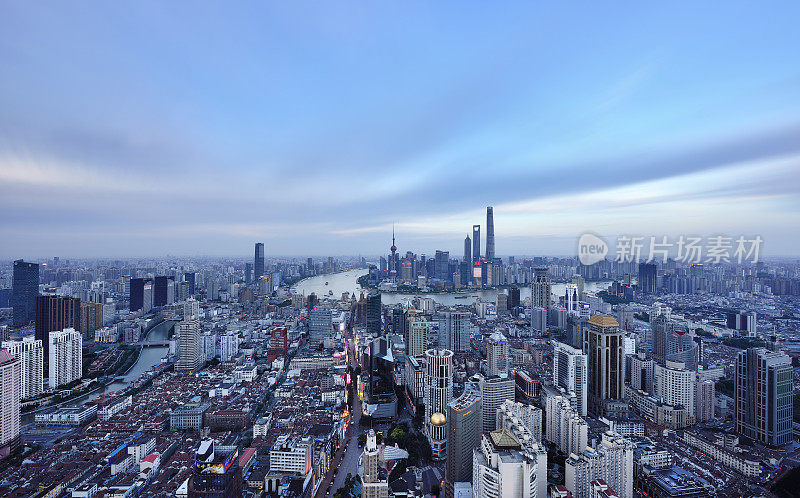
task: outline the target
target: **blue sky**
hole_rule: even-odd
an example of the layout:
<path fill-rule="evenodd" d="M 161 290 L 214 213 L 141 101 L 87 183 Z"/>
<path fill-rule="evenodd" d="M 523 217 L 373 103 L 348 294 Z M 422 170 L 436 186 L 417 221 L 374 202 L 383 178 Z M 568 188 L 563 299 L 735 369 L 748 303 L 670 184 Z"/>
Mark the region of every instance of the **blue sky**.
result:
<path fill-rule="evenodd" d="M 472 223 L 483 223 L 485 205 L 495 205 L 498 254 L 570 254 L 580 233 L 661 235 L 696 234 L 762 235 L 766 255 L 797 255 L 800 220 L 800 30 L 795 29 L 800 10 L 798 2 L 644 3 L 330 2 L 217 3 L 147 2 L 0 2 L 0 257 L 81 256 L 248 255 L 255 240 L 265 241 L 268 255 L 375 254 L 388 248 L 392 222 L 397 224 L 400 251 L 460 250 Z"/>

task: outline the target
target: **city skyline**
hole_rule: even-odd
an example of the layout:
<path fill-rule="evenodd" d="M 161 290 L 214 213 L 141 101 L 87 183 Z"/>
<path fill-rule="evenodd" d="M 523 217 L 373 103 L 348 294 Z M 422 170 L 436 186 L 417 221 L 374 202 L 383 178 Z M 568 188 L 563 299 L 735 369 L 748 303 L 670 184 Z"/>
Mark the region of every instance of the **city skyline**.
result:
<path fill-rule="evenodd" d="M 484 206 L 495 206 L 497 254 L 573 254 L 576 236 L 588 229 L 610 238 L 622 233 L 762 236 L 764 256 L 797 255 L 797 237 L 785 228 L 800 224 L 796 193 L 800 176 L 800 75 L 791 48 L 800 44 L 793 22 L 800 7 L 788 2 L 770 10 L 739 2 L 722 9 L 691 4 L 618 9 L 588 4 L 578 11 L 540 5 L 516 5 L 503 10 L 474 5 L 387 6 L 247 6 L 236 11 L 209 6 L 99 5 L 82 10 L 63 5 L 3 5 L 0 20 L 0 61 L 13 77 L 0 80 L 0 229 L 4 234 L 0 257 L 84 256 L 245 255 L 252 240 L 265 240 L 267 255 L 307 254 L 307 247 L 325 247 L 331 254 L 382 254 L 393 222 L 404 248 L 458 252 L 471 224 L 484 218 Z"/>

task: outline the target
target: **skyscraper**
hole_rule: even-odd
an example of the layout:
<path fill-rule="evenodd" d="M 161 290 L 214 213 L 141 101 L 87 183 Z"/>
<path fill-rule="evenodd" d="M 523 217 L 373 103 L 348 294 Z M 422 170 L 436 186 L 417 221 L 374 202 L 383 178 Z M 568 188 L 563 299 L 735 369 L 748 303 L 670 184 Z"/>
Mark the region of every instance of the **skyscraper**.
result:
<path fill-rule="evenodd" d="M 498 376 L 485 377 L 479 374 L 472 377 L 472 382 L 478 386 L 481 396 L 482 420 L 483 432 L 488 432 L 496 429 L 496 414 L 498 408 L 504 401 L 515 398 L 515 385 L 514 378 L 506 374 L 502 374 Z"/>
<path fill-rule="evenodd" d="M 265 270 L 264 249 L 264 244 L 259 242 L 255 244 L 255 249 L 254 262 L 253 266 L 254 272 L 253 281 L 258 281 L 263 275 Z"/>
<path fill-rule="evenodd" d="M 450 498 L 454 497 L 454 484 L 458 482 L 470 482 L 472 477 L 473 450 L 479 446 L 482 433 L 481 408 L 481 401 L 480 394 L 474 390 L 467 388 L 460 397 L 453 400 L 447 405 L 447 418 L 450 422 L 447 432 L 447 458 L 445 474 L 445 497 Z"/>
<path fill-rule="evenodd" d="M 469 312 L 451 311 L 445 311 L 440 314 L 439 327 L 439 346 L 457 352 L 461 352 L 468 351 L 470 347 L 470 341 L 472 330 Z"/>
<path fill-rule="evenodd" d="M 43 345 L 41 340 L 36 339 L 31 334 L 18 341 L 6 341 L 2 343 L 2 348 L 8 351 L 11 355 L 20 360 L 21 377 L 20 390 L 20 395 L 22 399 L 27 399 L 40 395 L 43 390 Z"/>
<path fill-rule="evenodd" d="M 362 498 L 388 498 L 388 482 L 386 478 L 381 476 L 379 467 L 380 451 L 377 445 L 377 440 L 375 431 L 371 429 L 368 433 L 363 453 L 363 485 Z"/>
<path fill-rule="evenodd" d="M 152 309 L 153 303 L 153 286 L 152 279 L 148 278 L 135 278 L 130 280 L 130 311 L 136 311 L 141 310 L 145 313 L 147 313 Z"/>
<path fill-rule="evenodd" d="M 36 320 L 35 335 L 36 339 L 42 340 L 44 348 L 44 357 L 49 359 L 49 333 L 53 331 L 61 331 L 68 328 L 72 328 L 76 329 L 80 328 L 80 299 L 62 296 L 50 295 L 42 295 L 36 297 Z"/>
<path fill-rule="evenodd" d="M 430 349 L 425 352 L 426 362 L 426 377 L 424 397 L 426 419 L 425 424 L 425 433 L 431 446 L 433 459 L 442 460 L 446 458 L 447 427 L 447 405 L 452 398 L 453 388 L 453 352 L 446 349 Z"/>
<path fill-rule="evenodd" d="M 553 365 L 553 381 L 555 385 L 564 389 L 568 395 L 575 397 L 577 413 L 584 418 L 587 414 L 587 356 L 581 350 L 560 342 L 554 342 Z"/>
<path fill-rule="evenodd" d="M 695 372 L 684 368 L 684 364 L 679 362 L 667 361 L 665 366 L 655 365 L 656 391 L 657 396 L 667 405 L 685 408 L 685 418 L 680 411 L 672 422 L 674 428 L 681 428 L 693 424 L 695 420 Z"/>
<path fill-rule="evenodd" d="M 202 346 L 200 329 L 198 319 L 184 319 L 176 325 L 178 327 L 179 357 L 175 367 L 175 371 L 184 371 L 193 372 L 201 368 L 205 361 L 205 357 Z"/>
<path fill-rule="evenodd" d="M 20 361 L 14 357 L 6 350 L 0 348 L 0 458 L 5 458 L 16 448 L 20 440 L 20 386 L 21 368 Z"/>
<path fill-rule="evenodd" d="M 472 243 L 468 234 L 464 241 L 464 255 L 463 260 L 465 264 L 465 267 L 462 271 L 462 282 L 468 286 L 472 281 L 472 270 L 473 266 L 472 249 Z"/>
<path fill-rule="evenodd" d="M 714 419 L 715 385 L 714 381 L 700 378 L 696 383 L 695 404 L 695 418 L 696 422 L 702 422 L 709 421 Z"/>
<path fill-rule="evenodd" d="M 486 230 L 486 258 L 490 261 L 494 260 L 495 256 L 495 240 L 494 231 L 493 210 L 493 206 L 487 207 Z"/>
<path fill-rule="evenodd" d="M 315 306 L 309 311 L 308 326 L 308 338 L 309 342 L 317 345 L 323 342 L 325 338 L 332 336 L 332 318 L 331 309 L 326 306 Z"/>
<path fill-rule="evenodd" d="M 407 349 L 407 354 L 410 356 L 414 356 L 423 354 L 427 348 L 429 324 L 423 317 L 417 317 L 409 321 L 408 326 L 408 338 L 406 343 Z"/>
<path fill-rule="evenodd" d="M 81 378 L 82 374 L 82 335 L 73 328 L 67 328 L 63 330 L 50 331 L 48 335 L 49 351 L 49 385 L 51 389 L 67 384 Z"/>
<path fill-rule="evenodd" d="M 481 260 L 480 239 L 480 225 L 473 225 L 473 233 L 472 242 L 473 246 L 472 253 L 472 259 L 473 263 L 477 263 Z"/>
<path fill-rule="evenodd" d="M 657 268 L 655 264 L 651 263 L 640 263 L 638 270 L 638 288 L 641 292 L 649 294 L 655 294 L 657 289 Z"/>
<path fill-rule="evenodd" d="M 651 318 L 652 340 L 653 347 L 652 352 L 654 360 L 661 365 L 665 365 L 667 361 L 683 362 L 686 368 L 693 371 L 697 369 L 697 357 L 698 345 L 692 338 L 685 327 L 679 325 L 665 314 L 661 314 Z"/>
<path fill-rule="evenodd" d="M 13 323 L 16 325 L 28 324 L 36 319 L 36 298 L 39 293 L 39 265 L 34 263 L 28 263 L 21 260 L 16 260 L 13 264 L 13 269 L 12 290 L 10 304 L 13 309 Z"/>
<path fill-rule="evenodd" d="M 608 486 L 614 490 L 619 498 L 632 498 L 634 477 L 633 468 L 633 444 L 624 438 L 612 432 L 602 434 L 602 439 L 596 448 L 586 448 L 581 454 L 572 454 L 566 459 L 565 480 L 565 486 L 574 498 L 593 498 L 591 482 L 602 478 Z"/>
<path fill-rule="evenodd" d="M 588 391 L 589 411 L 596 415 L 606 415 L 609 410 L 609 403 L 623 398 L 623 336 L 619 329 L 618 323 L 614 318 L 609 316 L 593 315 L 588 321 L 584 330 L 583 351 L 588 355 Z"/>
<path fill-rule="evenodd" d="M 508 373 L 508 359 L 509 349 L 508 342 L 505 336 L 499 332 L 494 332 L 489 338 L 487 345 L 487 375 L 491 376 L 495 376 Z"/>
<path fill-rule="evenodd" d="M 782 352 L 770 351 L 764 348 L 751 348 L 739 353 L 736 360 L 734 380 L 735 414 L 736 429 L 739 434 L 764 444 L 779 446 L 792 440 L 793 403 L 792 371 L 791 358 Z"/>
<path fill-rule="evenodd" d="M 531 287 L 531 296 L 532 306 L 545 309 L 549 309 L 551 296 L 551 282 L 548 273 L 548 267 L 536 267 L 534 270 L 534 275 Z"/>
<path fill-rule="evenodd" d="M 538 489 L 537 476 L 538 462 L 536 456 L 528 451 L 519 439 L 508 429 L 499 429 L 483 435 L 479 447 L 473 450 L 473 474 L 472 478 L 473 496 L 484 498 L 536 498 Z"/>
<path fill-rule="evenodd" d="M 382 313 L 381 294 L 376 290 L 371 290 L 366 297 L 366 327 L 367 333 L 377 336 L 382 335 L 383 328 L 382 325 Z"/>

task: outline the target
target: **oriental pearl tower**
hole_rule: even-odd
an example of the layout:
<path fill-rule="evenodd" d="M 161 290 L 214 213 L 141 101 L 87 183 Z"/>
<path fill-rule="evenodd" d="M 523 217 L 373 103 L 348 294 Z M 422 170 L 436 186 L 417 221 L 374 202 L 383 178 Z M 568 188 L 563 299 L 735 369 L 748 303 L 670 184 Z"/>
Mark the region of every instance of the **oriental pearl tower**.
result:
<path fill-rule="evenodd" d="M 392 245 L 390 248 L 391 254 L 390 258 L 389 267 L 390 277 L 392 281 L 396 280 L 397 268 L 397 261 L 396 254 L 397 248 L 395 244 L 395 231 L 393 223 Z"/>

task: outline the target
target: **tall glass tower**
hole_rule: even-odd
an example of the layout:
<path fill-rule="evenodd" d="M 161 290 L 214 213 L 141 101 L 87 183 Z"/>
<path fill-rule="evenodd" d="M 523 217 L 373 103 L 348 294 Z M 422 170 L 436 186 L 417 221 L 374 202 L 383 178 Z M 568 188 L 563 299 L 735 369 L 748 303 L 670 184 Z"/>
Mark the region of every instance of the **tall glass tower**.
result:
<path fill-rule="evenodd" d="M 487 210 L 486 227 L 487 225 L 486 234 L 486 256 L 487 260 L 492 261 L 495 257 L 495 242 L 494 233 L 493 210 L 493 206 L 488 206 Z"/>

